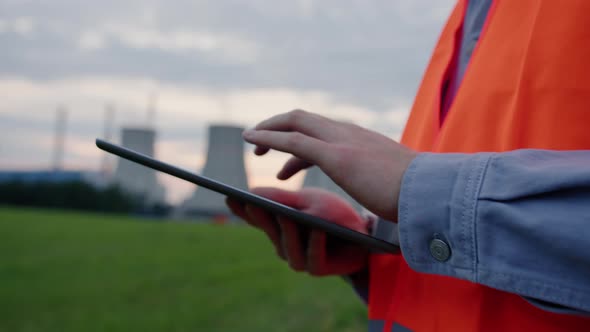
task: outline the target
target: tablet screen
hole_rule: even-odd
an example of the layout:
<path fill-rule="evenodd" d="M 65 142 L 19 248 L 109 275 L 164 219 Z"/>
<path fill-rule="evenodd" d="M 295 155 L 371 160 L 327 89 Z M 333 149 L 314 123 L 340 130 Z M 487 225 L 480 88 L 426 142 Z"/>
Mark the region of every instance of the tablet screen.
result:
<path fill-rule="evenodd" d="M 390 253 L 398 253 L 400 248 L 389 242 L 378 239 L 366 234 L 360 233 L 353 230 L 315 216 L 307 214 L 295 209 L 241 189 L 230 186 L 216 180 L 205 177 L 174 166 L 121 146 L 110 143 L 100 139 L 96 139 L 96 144 L 98 148 L 128 160 L 182 179 L 197 185 L 246 203 L 258 206 L 272 213 L 284 216 L 295 222 L 299 223 L 305 226 L 320 229 L 333 236 L 367 247 L 372 250 Z"/>

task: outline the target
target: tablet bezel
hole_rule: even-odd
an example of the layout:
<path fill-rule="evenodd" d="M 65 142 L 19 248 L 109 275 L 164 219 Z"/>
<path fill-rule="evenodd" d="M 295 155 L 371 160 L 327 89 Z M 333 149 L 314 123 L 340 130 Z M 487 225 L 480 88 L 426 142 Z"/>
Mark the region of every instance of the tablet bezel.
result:
<path fill-rule="evenodd" d="M 391 253 L 399 253 L 399 247 L 391 243 L 366 234 L 360 233 L 348 228 L 309 214 L 300 211 L 290 207 L 238 188 L 233 187 L 213 179 L 199 175 L 166 163 L 129 149 L 106 141 L 101 139 L 96 139 L 96 146 L 105 151 L 131 161 L 173 176 L 244 202 L 258 206 L 266 210 L 278 215 L 284 216 L 305 226 L 317 228 L 324 231 L 329 234 L 344 240 L 350 241 L 376 251 Z"/>

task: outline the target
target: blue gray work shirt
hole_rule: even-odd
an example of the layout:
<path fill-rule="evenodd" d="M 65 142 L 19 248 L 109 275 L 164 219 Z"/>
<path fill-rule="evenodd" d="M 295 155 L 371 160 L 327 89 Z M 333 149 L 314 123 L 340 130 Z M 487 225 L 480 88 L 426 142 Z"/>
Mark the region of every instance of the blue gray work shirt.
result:
<path fill-rule="evenodd" d="M 401 188 L 398 219 L 399 243 L 405 259 L 410 267 L 419 272 L 443 275 L 467 280 L 523 296 L 534 305 L 553 312 L 577 314 L 590 314 L 590 151 L 517 150 L 503 153 L 453 154 L 422 153 L 414 160 L 404 175 Z M 443 250 L 432 248 L 435 238 Z"/>
<path fill-rule="evenodd" d="M 400 244 L 402 253 L 409 266 L 416 271 L 459 278 L 523 296 L 532 304 L 549 311 L 567 314 L 590 315 L 590 151 L 517 150 L 503 153 L 455 154 L 422 153 L 414 160 L 404 175 L 400 195 L 398 224 L 381 220 L 375 227 L 375 236 Z M 456 93 L 478 40 L 492 0 L 470 0 L 465 15 L 461 44 L 453 76 L 444 92 L 443 115 Z M 356 284 L 355 289 L 366 299 L 367 292 L 366 285 Z"/>

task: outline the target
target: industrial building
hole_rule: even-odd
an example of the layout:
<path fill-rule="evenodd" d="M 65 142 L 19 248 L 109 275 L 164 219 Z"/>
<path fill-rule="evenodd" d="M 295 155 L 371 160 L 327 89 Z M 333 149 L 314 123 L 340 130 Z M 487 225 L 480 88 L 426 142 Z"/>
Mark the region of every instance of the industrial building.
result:
<path fill-rule="evenodd" d="M 122 158 L 116 158 L 117 164 L 112 173 L 108 154 L 104 154 L 99 172 L 67 171 L 63 169 L 66 137 L 67 111 L 65 107 L 59 106 L 56 113 L 55 139 L 52 164 L 52 169 L 37 171 L 0 171 L 0 183 L 15 182 L 31 183 L 40 182 L 62 183 L 67 182 L 85 182 L 101 189 L 111 184 L 115 184 L 125 191 L 141 199 L 147 208 L 158 206 L 166 206 L 165 187 L 157 180 L 157 172 L 150 168 L 142 166 Z M 244 159 L 244 142 L 242 136 L 244 128 L 225 124 L 215 124 L 208 127 L 208 139 L 206 161 L 200 173 L 207 177 L 218 180 L 245 191 L 249 188 Z M 175 209 L 173 215 L 181 218 L 204 217 L 224 217 L 232 216 L 225 203 L 225 196 L 204 188 L 196 187 L 195 191 Z M 121 145 L 151 157 L 155 156 L 156 131 L 152 127 L 155 102 L 151 102 L 148 112 L 148 121 L 143 127 L 122 127 L 120 138 Z M 316 166 L 307 171 L 303 185 L 305 187 L 318 187 L 339 194 L 360 211 L 362 207 L 348 195 Z M 105 108 L 105 139 L 110 139 L 113 125 L 114 108 L 111 104 Z"/>
<path fill-rule="evenodd" d="M 161 204 L 165 202 L 165 188 L 158 182 L 155 170 L 137 164 L 119 157 L 113 180 L 113 182 L 120 186 L 124 190 L 141 198 L 146 206 Z M 123 128 L 121 132 L 121 145 L 151 157 L 154 157 L 156 133 L 153 129 L 141 128 Z"/>
<path fill-rule="evenodd" d="M 248 190 L 248 183 L 244 161 L 244 142 L 242 138 L 242 133 L 245 128 L 225 125 L 211 125 L 208 130 L 208 146 L 205 166 L 200 173 L 204 176 L 221 181 L 227 184 L 244 190 Z M 204 188 L 198 187 L 190 197 L 180 205 L 175 214 L 180 217 L 195 216 L 227 216 L 231 214 L 225 203 L 225 196 Z"/>

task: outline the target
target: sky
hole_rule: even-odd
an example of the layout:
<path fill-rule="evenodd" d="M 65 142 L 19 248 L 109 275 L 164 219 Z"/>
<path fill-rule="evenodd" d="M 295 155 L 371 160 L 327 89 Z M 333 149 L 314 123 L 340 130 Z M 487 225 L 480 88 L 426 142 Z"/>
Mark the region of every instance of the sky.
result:
<path fill-rule="evenodd" d="M 205 164 L 207 126 L 213 123 L 226 123 L 247 127 L 276 114 L 299 108 L 344 121 L 350 121 L 399 139 L 419 82 L 441 29 L 455 2 L 450 0 L 152 0 L 100 1 L 71 0 L 0 0 L 0 169 L 46 169 L 51 167 L 56 108 L 67 109 L 67 129 L 63 164 L 66 169 L 99 170 L 103 154 L 94 147 L 94 138 L 104 136 L 105 108 L 110 104 L 114 109 L 115 142 L 122 126 L 154 126 L 157 130 L 156 157 L 188 169 L 199 171 Z M 287 156 L 276 151 L 265 157 L 254 157 L 249 146 L 245 154 L 250 186 L 270 185 L 293 189 L 301 185 L 302 175 L 283 183 L 274 178 Z M 167 188 L 169 202 L 180 202 L 194 189 L 191 185 L 162 174 L 159 179 Z M 152 104 L 156 115 L 150 120 L 147 110 Z"/>

